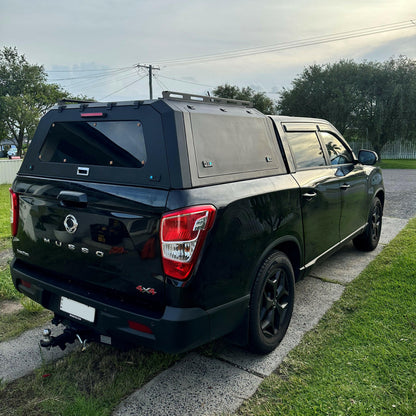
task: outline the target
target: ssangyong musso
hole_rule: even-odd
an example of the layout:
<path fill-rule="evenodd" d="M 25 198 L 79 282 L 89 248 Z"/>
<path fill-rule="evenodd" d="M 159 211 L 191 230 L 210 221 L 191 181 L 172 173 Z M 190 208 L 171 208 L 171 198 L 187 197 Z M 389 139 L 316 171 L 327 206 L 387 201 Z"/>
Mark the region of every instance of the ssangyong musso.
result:
<path fill-rule="evenodd" d="M 311 266 L 351 239 L 359 250 L 374 250 L 380 237 L 385 193 L 380 169 L 373 166 L 378 157 L 371 151 L 360 151 L 357 158 L 338 131 L 326 120 L 264 115 L 245 102 L 165 92 L 162 99 L 130 102 L 58 104 L 42 118 L 11 191 L 14 259 L 11 264 L 12 279 L 18 290 L 55 313 L 53 324 L 63 323 L 68 329 L 57 338 L 45 333 L 44 346 L 64 345 L 76 338 L 121 346 L 136 344 L 170 352 L 185 351 L 230 333 L 235 341 L 259 353 L 268 353 L 277 346 L 286 332 L 292 313 L 296 280 L 302 278 Z"/>

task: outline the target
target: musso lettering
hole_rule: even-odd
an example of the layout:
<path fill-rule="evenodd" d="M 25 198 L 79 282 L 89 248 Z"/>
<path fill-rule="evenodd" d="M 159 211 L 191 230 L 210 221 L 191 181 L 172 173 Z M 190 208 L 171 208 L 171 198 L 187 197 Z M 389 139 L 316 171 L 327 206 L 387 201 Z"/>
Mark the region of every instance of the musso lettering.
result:
<path fill-rule="evenodd" d="M 53 240 L 52 243 L 53 244 L 57 247 L 62 248 L 66 248 L 70 250 L 71 251 L 77 252 L 77 248 L 74 244 L 70 244 L 64 245 L 61 241 L 57 240 Z M 90 253 L 90 249 L 86 247 L 80 247 L 78 251 L 79 251 L 84 254 L 88 254 Z M 99 250 L 98 250 L 94 252 L 95 256 L 99 257 L 100 258 L 104 257 L 104 252 Z M 48 238 L 43 238 L 44 243 L 48 244 L 52 244 L 51 243 L 51 240 Z"/>

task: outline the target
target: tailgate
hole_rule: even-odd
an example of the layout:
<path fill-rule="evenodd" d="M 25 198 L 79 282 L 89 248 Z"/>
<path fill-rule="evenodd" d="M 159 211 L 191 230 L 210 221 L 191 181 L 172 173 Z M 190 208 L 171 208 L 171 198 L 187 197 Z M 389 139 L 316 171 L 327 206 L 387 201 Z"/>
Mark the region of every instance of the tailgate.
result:
<path fill-rule="evenodd" d="M 47 179 L 19 177 L 12 188 L 19 194 L 19 216 L 18 231 L 13 243 L 15 255 L 18 260 L 42 275 L 81 287 L 96 294 L 100 293 L 108 297 L 116 298 L 125 302 L 159 310 L 164 307 L 164 283 L 158 232 L 160 217 L 165 208 L 168 191 L 165 190 L 70 181 L 58 181 Z"/>

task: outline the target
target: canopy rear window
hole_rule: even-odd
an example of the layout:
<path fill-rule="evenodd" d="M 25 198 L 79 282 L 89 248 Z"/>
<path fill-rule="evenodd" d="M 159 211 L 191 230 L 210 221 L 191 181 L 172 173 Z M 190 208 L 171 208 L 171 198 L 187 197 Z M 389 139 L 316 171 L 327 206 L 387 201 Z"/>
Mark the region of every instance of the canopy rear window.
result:
<path fill-rule="evenodd" d="M 142 124 L 138 121 L 99 121 L 91 122 L 83 121 L 81 122 L 56 122 L 51 125 L 39 153 L 39 159 L 43 162 L 107 166 L 137 168 L 143 167 L 146 162 L 146 150 Z"/>

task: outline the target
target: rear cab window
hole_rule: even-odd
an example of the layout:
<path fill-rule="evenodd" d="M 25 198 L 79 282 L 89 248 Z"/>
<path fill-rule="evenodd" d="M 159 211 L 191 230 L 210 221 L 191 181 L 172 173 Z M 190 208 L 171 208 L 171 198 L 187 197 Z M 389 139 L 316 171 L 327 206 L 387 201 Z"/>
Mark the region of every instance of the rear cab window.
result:
<path fill-rule="evenodd" d="M 296 169 L 303 169 L 326 166 L 326 162 L 323 150 L 315 132 L 291 132 L 286 135 L 295 161 Z"/>

